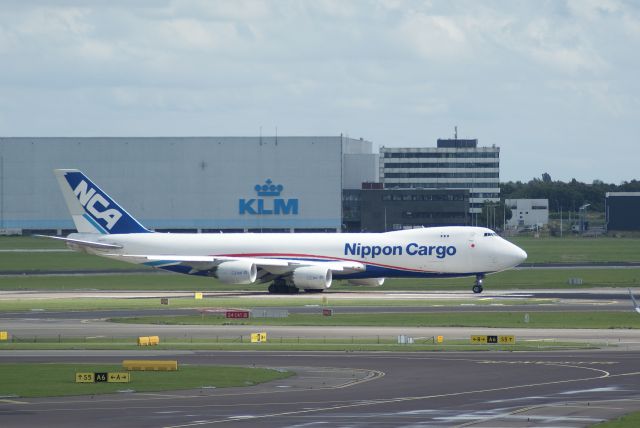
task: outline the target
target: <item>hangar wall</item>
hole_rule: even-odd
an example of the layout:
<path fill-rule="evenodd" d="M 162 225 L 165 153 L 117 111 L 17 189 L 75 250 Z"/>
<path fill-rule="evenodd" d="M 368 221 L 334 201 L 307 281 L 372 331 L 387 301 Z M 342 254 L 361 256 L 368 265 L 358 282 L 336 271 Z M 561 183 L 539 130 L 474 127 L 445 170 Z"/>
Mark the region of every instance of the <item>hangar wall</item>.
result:
<path fill-rule="evenodd" d="M 82 170 L 107 193 L 147 227 L 157 229 L 195 229 L 206 230 L 229 229 L 315 229 L 340 230 L 344 153 L 371 154 L 371 142 L 338 136 L 312 137 L 166 137 L 132 138 L 0 138 L 0 156 L 3 164 L 0 173 L 0 229 L 69 229 L 73 226 L 52 171 L 56 168 L 73 168 Z M 275 186 L 266 192 L 257 186 Z"/>
<path fill-rule="evenodd" d="M 607 192 L 605 196 L 605 209 L 607 230 L 616 231 L 635 231 L 640 230 L 640 192 Z"/>

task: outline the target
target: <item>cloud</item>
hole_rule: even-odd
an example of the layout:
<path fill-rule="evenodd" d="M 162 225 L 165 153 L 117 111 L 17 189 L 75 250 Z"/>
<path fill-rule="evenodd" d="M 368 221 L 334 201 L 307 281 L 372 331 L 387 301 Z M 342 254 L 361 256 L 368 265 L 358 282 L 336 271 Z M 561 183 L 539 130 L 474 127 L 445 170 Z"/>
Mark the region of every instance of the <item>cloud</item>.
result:
<path fill-rule="evenodd" d="M 412 48 L 421 56 L 427 59 L 438 60 L 451 60 L 462 57 L 467 53 L 468 47 L 467 38 L 462 28 L 457 24 L 453 18 L 416 12 L 410 12 L 405 16 L 403 21 L 397 30 L 397 35 L 399 39 L 399 43 L 408 45 Z"/>
<path fill-rule="evenodd" d="M 544 65 L 552 67 L 558 70 L 573 73 L 584 71 L 598 72 L 605 71 L 608 66 L 605 60 L 592 48 L 583 28 L 577 24 L 572 24 L 558 28 L 558 23 L 542 17 L 532 22 L 527 26 L 520 44 L 523 48 L 522 52 Z"/>
<path fill-rule="evenodd" d="M 467 136 L 523 153 L 533 147 L 536 154 L 562 148 L 568 153 L 599 151 L 605 134 L 612 153 L 627 153 L 635 149 L 630 141 L 640 132 L 640 86 L 635 75 L 640 65 L 640 12 L 635 3 L 611 0 L 521 1 L 516 2 L 461 0 L 450 1 L 384 0 L 364 2 L 284 0 L 275 2 L 244 0 L 154 0 L 94 2 L 77 0 L 37 1 L 5 1 L 0 11 L 0 51 L 4 59 L 0 74 L 0 135 L 253 135 L 260 125 L 303 134 L 338 134 L 346 130 L 382 145 L 434 145 L 437 138 L 448 135 L 457 123 Z M 506 170 L 529 175 L 530 163 L 515 156 L 508 160 L 520 166 Z M 611 175 L 630 180 L 623 166 L 611 169 Z M 578 177 L 589 172 L 565 171 Z M 616 159 L 621 166 L 628 160 Z"/>

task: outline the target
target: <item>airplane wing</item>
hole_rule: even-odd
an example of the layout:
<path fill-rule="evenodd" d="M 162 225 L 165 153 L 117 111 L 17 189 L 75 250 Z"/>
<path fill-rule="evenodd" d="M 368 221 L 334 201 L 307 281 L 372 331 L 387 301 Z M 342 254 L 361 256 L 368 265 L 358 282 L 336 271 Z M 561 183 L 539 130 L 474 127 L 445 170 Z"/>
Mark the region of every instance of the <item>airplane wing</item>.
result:
<path fill-rule="evenodd" d="M 348 273 L 362 272 L 366 270 L 365 265 L 359 262 L 343 261 L 338 260 L 334 261 L 312 261 L 289 259 L 279 259 L 247 257 L 209 256 L 160 255 L 119 255 L 113 254 L 112 257 L 117 256 L 124 258 L 131 258 L 149 265 L 156 267 L 175 265 L 189 266 L 195 271 L 207 271 L 212 270 L 220 264 L 229 261 L 249 261 L 255 264 L 257 268 L 262 269 L 273 275 L 285 275 L 290 273 L 298 267 L 309 266 L 321 266 L 326 267 L 333 272 Z"/>

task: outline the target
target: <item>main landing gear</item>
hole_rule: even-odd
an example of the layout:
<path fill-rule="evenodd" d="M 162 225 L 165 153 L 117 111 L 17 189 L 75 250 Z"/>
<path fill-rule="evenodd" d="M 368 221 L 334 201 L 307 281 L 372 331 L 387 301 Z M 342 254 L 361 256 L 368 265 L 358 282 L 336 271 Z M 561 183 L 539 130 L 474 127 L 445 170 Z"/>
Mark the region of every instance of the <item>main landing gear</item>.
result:
<path fill-rule="evenodd" d="M 269 293 L 276 294 L 295 294 L 299 293 L 299 289 L 293 285 L 289 285 L 285 280 L 280 279 L 274 281 L 268 288 Z"/>
<path fill-rule="evenodd" d="M 477 275 L 476 277 L 476 281 L 472 289 L 474 293 L 478 294 L 483 292 L 483 283 L 484 275 Z"/>

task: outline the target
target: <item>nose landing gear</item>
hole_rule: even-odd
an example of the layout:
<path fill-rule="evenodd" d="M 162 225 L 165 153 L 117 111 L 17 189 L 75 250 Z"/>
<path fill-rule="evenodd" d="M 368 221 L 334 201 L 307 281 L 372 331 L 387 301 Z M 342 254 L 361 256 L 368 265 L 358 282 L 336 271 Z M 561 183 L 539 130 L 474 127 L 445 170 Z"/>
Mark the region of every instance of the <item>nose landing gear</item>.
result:
<path fill-rule="evenodd" d="M 476 281 L 472 289 L 474 293 L 478 294 L 483 292 L 483 283 L 484 275 L 477 275 L 476 277 Z"/>

